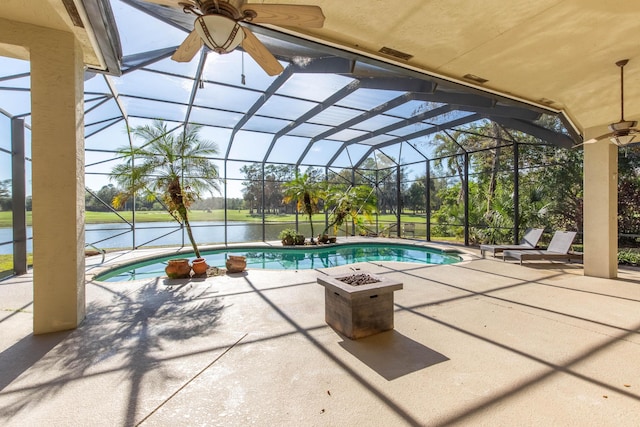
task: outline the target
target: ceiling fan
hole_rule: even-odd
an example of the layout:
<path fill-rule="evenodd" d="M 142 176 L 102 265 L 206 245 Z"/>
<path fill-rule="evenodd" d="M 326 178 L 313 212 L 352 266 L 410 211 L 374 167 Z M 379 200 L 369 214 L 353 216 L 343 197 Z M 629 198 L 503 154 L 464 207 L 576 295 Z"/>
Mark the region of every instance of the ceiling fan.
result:
<path fill-rule="evenodd" d="M 278 61 L 248 28 L 239 24 L 243 22 L 271 24 L 282 26 L 293 26 L 313 28 L 322 28 L 325 18 L 320 7 L 307 5 L 263 4 L 246 3 L 245 0 L 144 0 L 148 2 L 181 9 L 186 13 L 196 14 L 194 29 L 178 48 L 171 58 L 178 62 L 189 62 L 205 43 L 211 50 L 221 54 L 229 53 L 241 44 L 243 48 L 264 70 L 269 76 L 278 75 L 283 71 L 283 67 Z"/>
<path fill-rule="evenodd" d="M 616 66 L 620 67 L 621 97 L 621 117 L 620 121 L 608 125 L 611 132 L 588 140 L 579 145 L 595 143 L 608 137 L 612 144 L 619 146 L 625 146 L 634 142 L 637 135 L 640 135 L 640 129 L 637 128 L 637 121 L 628 121 L 624 119 L 624 66 L 630 61 L 626 59 L 616 62 Z"/>

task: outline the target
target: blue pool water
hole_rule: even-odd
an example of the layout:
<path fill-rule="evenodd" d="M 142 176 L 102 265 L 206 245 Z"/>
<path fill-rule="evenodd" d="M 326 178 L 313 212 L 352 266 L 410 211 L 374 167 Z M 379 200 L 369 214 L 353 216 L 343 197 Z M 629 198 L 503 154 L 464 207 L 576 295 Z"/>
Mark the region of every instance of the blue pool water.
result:
<path fill-rule="evenodd" d="M 411 245 L 391 244 L 347 244 L 331 246 L 318 246 L 282 247 L 230 248 L 200 252 L 210 266 L 224 268 L 228 255 L 240 255 L 246 257 L 247 269 L 262 269 L 291 270 L 325 268 L 360 262 L 393 261 L 429 264 L 451 264 L 461 261 L 460 257 L 452 253 L 446 253 L 436 249 Z M 174 255 L 123 266 L 96 276 L 95 281 L 117 282 L 164 276 L 167 261 L 178 256 Z M 193 259 L 195 255 L 191 254 L 182 254 L 178 257 Z"/>

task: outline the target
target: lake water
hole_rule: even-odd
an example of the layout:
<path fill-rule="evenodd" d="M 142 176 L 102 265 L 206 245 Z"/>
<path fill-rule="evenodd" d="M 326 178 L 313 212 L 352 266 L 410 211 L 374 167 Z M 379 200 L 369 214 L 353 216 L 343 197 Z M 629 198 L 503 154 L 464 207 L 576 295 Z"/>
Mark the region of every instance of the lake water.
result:
<path fill-rule="evenodd" d="M 135 234 L 135 246 L 170 246 L 181 245 L 190 246 L 186 231 L 182 231 L 176 222 L 136 223 Z M 108 224 L 91 224 L 87 225 L 85 240 L 87 244 L 91 243 L 101 249 L 122 248 L 133 248 L 133 232 L 128 224 L 116 223 Z M 195 239 L 198 245 L 225 243 L 225 221 L 204 221 L 191 223 Z M 261 223 L 240 222 L 228 222 L 226 227 L 228 243 L 263 241 L 263 231 Z M 265 223 L 265 240 L 277 240 L 279 232 L 285 228 L 295 228 L 295 224 L 285 223 Z M 0 228 L 0 243 L 12 241 L 12 228 Z M 309 238 L 310 234 L 308 223 L 299 222 L 299 231 Z M 0 254 L 11 254 L 13 250 L 13 244 L 0 245 Z M 322 228 L 324 224 L 314 224 L 314 230 L 317 235 Z M 27 243 L 28 252 L 32 252 L 32 242 L 30 239 Z M 32 237 L 32 229 L 28 226 L 27 236 Z"/>

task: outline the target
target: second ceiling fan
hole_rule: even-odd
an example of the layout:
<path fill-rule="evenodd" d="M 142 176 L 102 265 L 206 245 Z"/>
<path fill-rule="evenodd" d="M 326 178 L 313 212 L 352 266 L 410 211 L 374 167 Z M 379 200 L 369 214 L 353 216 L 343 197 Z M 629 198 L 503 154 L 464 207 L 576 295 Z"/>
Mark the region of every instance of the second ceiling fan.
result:
<path fill-rule="evenodd" d="M 247 27 L 240 25 L 240 22 L 261 23 L 282 26 L 293 26 L 313 28 L 322 28 L 324 21 L 324 16 L 320 7 L 308 5 L 258 4 L 247 3 L 243 0 L 144 0 L 148 2 L 181 9 L 186 13 L 190 13 L 195 15 L 194 29 L 181 44 L 171 58 L 179 62 L 190 62 L 201 47 L 205 44 L 212 50 L 220 54 L 229 53 L 241 44 L 243 48 L 264 70 L 269 76 L 278 75 L 283 71 L 283 67 L 269 51 Z"/>
<path fill-rule="evenodd" d="M 637 128 L 637 121 L 629 121 L 624 119 L 624 67 L 630 61 L 626 59 L 616 62 L 616 66 L 620 68 L 620 86 L 621 117 L 620 121 L 608 125 L 610 132 L 588 140 L 579 145 L 595 143 L 599 141 L 607 138 L 614 144 L 620 146 L 625 146 L 634 142 L 637 135 L 640 135 L 640 129 Z"/>

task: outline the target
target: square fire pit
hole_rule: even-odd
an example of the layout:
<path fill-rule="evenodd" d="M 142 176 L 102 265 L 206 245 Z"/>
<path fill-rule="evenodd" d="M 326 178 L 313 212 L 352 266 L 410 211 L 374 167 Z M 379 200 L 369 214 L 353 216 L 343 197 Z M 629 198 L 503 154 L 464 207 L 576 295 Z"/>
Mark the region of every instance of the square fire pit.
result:
<path fill-rule="evenodd" d="M 360 273 L 318 277 L 317 282 L 325 287 L 325 322 L 350 339 L 357 339 L 376 334 L 394 328 L 394 321 L 393 292 L 404 288 L 402 283 L 383 277 L 368 273 Z"/>

